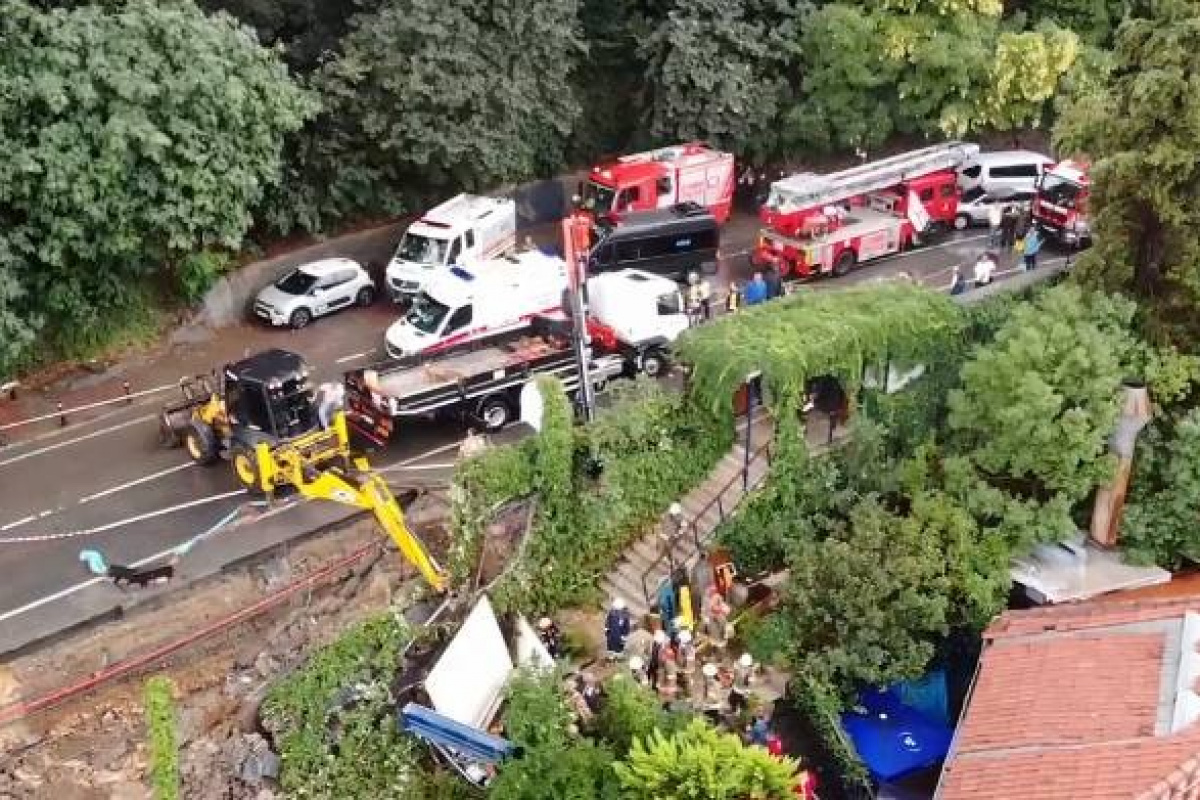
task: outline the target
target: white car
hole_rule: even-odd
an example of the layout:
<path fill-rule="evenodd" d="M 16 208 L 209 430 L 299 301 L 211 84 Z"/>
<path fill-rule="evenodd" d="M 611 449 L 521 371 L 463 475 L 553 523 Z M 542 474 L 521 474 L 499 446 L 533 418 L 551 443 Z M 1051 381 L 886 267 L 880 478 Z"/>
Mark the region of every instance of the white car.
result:
<path fill-rule="evenodd" d="M 1028 211 L 1035 193 L 1031 191 L 998 191 L 992 194 L 977 188 L 965 191 L 960 199 L 954 222 L 954 229 L 964 230 L 972 226 L 987 226 L 989 222 L 989 210 L 998 205 L 1002 207 L 1014 203 L 1023 213 Z"/>
<path fill-rule="evenodd" d="M 305 327 L 314 319 L 354 305 L 365 307 L 372 304 L 376 295 L 375 285 L 366 271 L 358 262 L 344 258 L 331 258 L 299 266 L 259 292 L 253 305 L 253 315 L 275 326 L 289 326 L 296 330 Z"/>

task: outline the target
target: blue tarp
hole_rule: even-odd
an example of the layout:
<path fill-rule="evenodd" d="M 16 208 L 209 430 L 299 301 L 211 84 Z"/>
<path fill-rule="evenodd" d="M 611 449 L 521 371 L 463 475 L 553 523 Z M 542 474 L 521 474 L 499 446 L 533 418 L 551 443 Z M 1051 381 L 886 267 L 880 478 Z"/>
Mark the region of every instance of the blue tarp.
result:
<path fill-rule="evenodd" d="M 898 683 L 893 687 L 903 704 L 920 712 L 930 720 L 945 724 L 951 724 L 948 706 L 947 676 L 945 670 L 935 670 L 918 680 Z"/>
<path fill-rule="evenodd" d="M 931 766 L 944 759 L 950 747 L 953 731 L 949 726 L 930 719 L 919 711 L 903 704 L 898 689 L 864 691 L 860 696 L 860 705 L 865 708 L 865 714 L 853 711 L 842 714 L 842 725 L 863 762 L 876 780 L 882 782 L 893 781 Z"/>
<path fill-rule="evenodd" d="M 460 723 L 423 706 L 410 702 L 400 712 L 400 729 L 459 755 L 485 763 L 497 763 L 512 753 L 513 745 L 509 742 L 486 732 Z"/>

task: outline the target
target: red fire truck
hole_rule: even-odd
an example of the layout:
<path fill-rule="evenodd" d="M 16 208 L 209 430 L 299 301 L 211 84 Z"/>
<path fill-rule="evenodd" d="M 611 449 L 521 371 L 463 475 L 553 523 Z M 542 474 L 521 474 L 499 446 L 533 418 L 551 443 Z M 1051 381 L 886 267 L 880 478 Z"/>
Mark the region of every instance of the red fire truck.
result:
<path fill-rule="evenodd" d="M 980 153 L 977 145 L 952 142 L 894 156 L 827 175 L 801 173 L 773 183 L 767 202 L 760 208 L 760 219 L 764 225 L 750 259 L 755 266 L 773 265 L 781 275 L 802 278 L 830 273 L 842 276 L 857 264 L 921 244 L 935 229 L 948 229 L 956 216 L 960 194 L 957 182 L 957 169 Z"/>
<path fill-rule="evenodd" d="M 629 211 L 662 209 L 686 202 L 694 202 L 709 209 L 720 223 L 724 223 L 730 216 L 735 185 L 735 167 L 733 154 L 713 150 L 702 143 L 689 143 L 622 157 L 612 162 L 593 167 L 582 193 L 584 208 L 599 217 L 607 217 Z"/>
<path fill-rule="evenodd" d="M 1045 172 L 1039 182 L 1036 196 L 1032 209 L 1032 216 L 1037 225 L 1061 243 L 1071 247 L 1083 247 L 1091 243 L 1091 235 L 1086 203 L 1091 189 L 1087 163 L 1067 159 Z"/>

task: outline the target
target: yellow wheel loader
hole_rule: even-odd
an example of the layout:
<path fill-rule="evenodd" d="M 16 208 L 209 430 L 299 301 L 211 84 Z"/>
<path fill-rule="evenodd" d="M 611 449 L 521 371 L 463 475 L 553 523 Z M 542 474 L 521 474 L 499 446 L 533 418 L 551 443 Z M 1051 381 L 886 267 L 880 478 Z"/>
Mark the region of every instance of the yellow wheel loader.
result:
<path fill-rule="evenodd" d="M 290 489 L 307 499 L 331 501 L 368 511 L 437 593 L 448 591 L 447 575 L 421 540 L 407 528 L 401 506 L 381 476 L 372 470 L 366 459 L 352 454 L 345 414 L 338 411 L 322 426 L 307 366 L 299 355 L 274 348 L 228 365 L 215 377 L 199 376 L 181 381 L 182 400 L 165 406 L 160 418 L 160 437 L 166 445 L 182 445 L 195 462 L 205 465 L 228 459 L 239 482 L 255 495 L 271 498 L 281 489 Z"/>

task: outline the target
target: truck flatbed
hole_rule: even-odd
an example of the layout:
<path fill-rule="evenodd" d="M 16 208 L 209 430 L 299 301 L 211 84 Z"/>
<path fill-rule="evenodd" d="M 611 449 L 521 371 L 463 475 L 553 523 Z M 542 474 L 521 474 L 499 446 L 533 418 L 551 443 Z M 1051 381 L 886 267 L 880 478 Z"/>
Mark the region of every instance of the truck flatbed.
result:
<path fill-rule="evenodd" d="M 519 339 L 450 355 L 423 363 L 406 365 L 394 370 L 379 373 L 379 386 L 383 395 L 390 397 L 405 397 L 444 387 L 458 386 L 465 381 L 507 370 L 557 354 L 570 353 L 570 341 L 559 342 L 549 338 L 527 335 Z"/>

